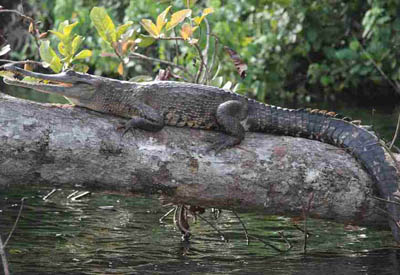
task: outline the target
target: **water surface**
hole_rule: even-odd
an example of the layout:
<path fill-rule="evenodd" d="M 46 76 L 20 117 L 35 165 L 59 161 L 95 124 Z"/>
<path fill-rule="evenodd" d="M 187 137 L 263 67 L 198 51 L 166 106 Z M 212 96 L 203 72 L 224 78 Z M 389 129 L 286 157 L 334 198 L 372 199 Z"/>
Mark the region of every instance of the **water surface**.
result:
<path fill-rule="evenodd" d="M 21 197 L 26 197 L 21 217 L 16 229 L 6 248 L 10 267 L 14 274 L 154 274 L 297 274 L 400 274 L 400 250 L 395 248 L 390 232 L 342 225 L 327 221 L 309 220 L 307 224 L 312 235 L 308 242 L 308 252 L 303 254 L 304 234 L 293 225 L 303 226 L 303 222 L 283 217 L 254 214 L 240 214 L 251 235 L 259 237 L 281 250 L 287 250 L 287 244 L 279 235 L 280 230 L 293 247 L 290 251 L 280 252 L 253 239 L 247 246 L 241 225 L 235 216 L 229 211 L 223 211 L 221 216 L 217 221 L 209 210 L 202 215 L 219 229 L 228 238 L 230 242 L 221 241 L 219 234 L 200 218 L 191 228 L 194 234 L 190 243 L 182 242 L 180 234 L 175 228 L 171 217 L 167 218 L 164 224 L 159 224 L 159 218 L 171 208 L 161 206 L 157 198 L 99 192 L 94 192 L 80 200 L 73 201 L 67 198 L 74 190 L 70 189 L 59 190 L 45 202 L 42 198 L 52 190 L 48 187 L 33 186 L 3 190 L 0 196 L 0 232 L 4 240 L 18 214 Z"/>

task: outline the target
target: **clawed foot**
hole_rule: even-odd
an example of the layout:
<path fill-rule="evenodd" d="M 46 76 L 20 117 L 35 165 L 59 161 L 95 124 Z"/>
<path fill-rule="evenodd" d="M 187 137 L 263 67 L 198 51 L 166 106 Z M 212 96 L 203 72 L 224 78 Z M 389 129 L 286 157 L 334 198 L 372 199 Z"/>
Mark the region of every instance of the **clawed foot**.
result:
<path fill-rule="evenodd" d="M 124 137 L 127 132 L 130 131 L 133 133 L 135 132 L 133 130 L 136 128 L 134 127 L 127 122 L 128 123 L 124 123 L 117 126 L 117 131 L 123 130 L 123 132 L 121 134 L 121 138 Z"/>
<path fill-rule="evenodd" d="M 240 139 L 235 137 L 229 136 L 223 136 L 225 137 L 221 137 L 220 140 L 211 145 L 206 149 L 206 153 L 208 153 L 213 150 L 215 151 L 215 155 L 219 154 L 219 152 L 227 148 L 233 147 L 234 146 L 240 143 Z"/>

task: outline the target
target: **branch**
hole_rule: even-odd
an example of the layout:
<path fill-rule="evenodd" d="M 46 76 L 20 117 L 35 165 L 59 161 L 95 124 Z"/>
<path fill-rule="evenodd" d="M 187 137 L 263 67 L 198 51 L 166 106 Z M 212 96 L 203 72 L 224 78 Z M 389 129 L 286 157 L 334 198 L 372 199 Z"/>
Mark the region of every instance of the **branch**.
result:
<path fill-rule="evenodd" d="M 313 193 L 313 205 L 307 216 L 366 225 L 387 225 L 387 220 L 376 208 L 384 208 L 384 203 L 371 197 L 375 189 L 372 180 L 353 157 L 344 151 L 330 145 L 306 139 L 246 132 L 246 138 L 240 145 L 222 152 L 218 156 L 205 152 L 210 144 L 207 140 L 218 140 L 221 136 L 220 132 L 171 127 L 166 127 L 157 133 L 138 130 L 132 135 L 128 134 L 123 137 L 116 129 L 123 119 L 68 105 L 57 106 L 35 103 L 0 94 L 0 190 L 14 184 L 45 183 L 55 186 L 79 184 L 87 188 L 133 192 L 162 194 L 166 202 L 239 211 L 259 211 L 269 214 L 302 216 L 303 202 Z"/>
<path fill-rule="evenodd" d="M 182 71 L 192 78 L 193 80 L 194 78 L 194 77 L 185 67 L 181 66 L 169 61 L 165 60 L 163 60 L 146 56 L 135 52 L 131 52 L 129 56 L 130 57 L 139 59 L 148 60 L 153 62 L 165 64 L 178 69 Z"/>

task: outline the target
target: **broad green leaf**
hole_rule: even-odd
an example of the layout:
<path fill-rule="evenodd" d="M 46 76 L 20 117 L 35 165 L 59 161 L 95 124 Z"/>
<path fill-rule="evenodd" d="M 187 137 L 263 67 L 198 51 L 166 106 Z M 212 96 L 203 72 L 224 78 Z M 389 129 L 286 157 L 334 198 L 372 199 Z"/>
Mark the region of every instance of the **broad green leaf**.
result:
<path fill-rule="evenodd" d="M 58 27 L 58 32 L 63 33 L 64 28 L 68 25 L 69 25 L 69 21 L 68 20 L 64 20 L 66 21 L 61 22 Z"/>
<path fill-rule="evenodd" d="M 116 35 L 115 26 L 107 12 L 104 8 L 105 7 L 95 7 L 91 10 L 90 15 L 90 17 L 98 32 L 102 39 L 111 44 L 111 43 L 116 41 Z"/>
<path fill-rule="evenodd" d="M 63 42 L 59 42 L 61 43 L 58 43 L 58 51 L 64 56 L 68 55 L 67 54 L 65 50 L 65 47 Z"/>
<path fill-rule="evenodd" d="M 52 60 L 55 53 L 53 50 L 50 46 L 50 42 L 47 40 L 41 43 L 39 50 L 40 55 L 42 60 L 47 63 L 50 64 Z"/>
<path fill-rule="evenodd" d="M 194 22 L 198 25 L 200 25 L 204 18 L 209 14 L 214 12 L 214 9 L 212 8 L 207 8 L 205 9 L 204 9 L 201 16 L 198 16 L 194 18 Z"/>
<path fill-rule="evenodd" d="M 54 71 L 58 73 L 59 72 L 62 70 L 62 66 L 63 66 L 60 59 L 57 55 L 55 55 L 50 63 L 50 68 Z"/>
<path fill-rule="evenodd" d="M 207 8 L 206 7 L 203 11 L 202 15 L 204 16 L 208 16 L 206 15 L 210 14 L 214 12 L 214 9 L 211 7 Z"/>
<path fill-rule="evenodd" d="M 72 50 L 71 54 L 74 55 L 80 46 L 83 40 L 83 37 L 78 35 L 76 36 L 75 37 L 72 42 Z"/>
<path fill-rule="evenodd" d="M 60 41 L 64 41 L 66 40 L 66 36 L 62 33 L 57 31 L 50 30 L 49 32 L 57 36 L 58 37 Z"/>
<path fill-rule="evenodd" d="M 68 25 L 63 28 L 63 33 L 65 36 L 69 36 L 71 33 L 71 32 L 73 29 L 79 22 L 74 22 L 76 23 L 70 24 Z"/>
<path fill-rule="evenodd" d="M 128 21 L 128 22 L 122 25 L 118 26 L 116 32 L 116 36 L 117 40 L 121 38 L 121 35 L 125 33 L 127 30 L 133 23 L 132 21 Z"/>
<path fill-rule="evenodd" d="M 196 25 L 200 25 L 203 19 L 203 17 L 197 16 L 192 20 L 194 21 Z"/>
<path fill-rule="evenodd" d="M 84 59 L 92 56 L 92 51 L 86 49 L 81 51 L 74 57 L 74 60 L 80 59 Z"/>
<path fill-rule="evenodd" d="M 156 26 L 151 20 L 147 19 L 142 19 L 141 22 L 141 24 L 149 34 L 155 38 L 158 38 L 160 33 L 158 32 L 158 28 Z"/>
<path fill-rule="evenodd" d="M 57 73 L 61 71 L 62 67 L 61 61 L 60 59 L 55 52 L 50 46 L 50 42 L 47 40 L 41 43 L 39 50 L 41 58 L 44 62 L 48 64 L 53 71 L 57 72 Z"/>
<path fill-rule="evenodd" d="M 163 27 L 166 23 L 166 16 L 171 8 L 173 6 L 169 6 L 159 15 L 158 15 L 156 23 L 158 34 L 162 34 L 161 33 Z"/>
<path fill-rule="evenodd" d="M 166 28 L 167 31 L 173 28 L 180 23 L 187 17 L 191 16 L 192 12 L 192 10 L 190 9 L 185 9 L 174 13 L 171 17 L 171 20 L 167 23 Z"/>
<path fill-rule="evenodd" d="M 136 45 L 138 45 L 140 47 L 147 47 L 151 45 L 155 42 L 155 38 L 154 38 L 151 36 L 149 36 L 141 34 L 135 41 Z"/>

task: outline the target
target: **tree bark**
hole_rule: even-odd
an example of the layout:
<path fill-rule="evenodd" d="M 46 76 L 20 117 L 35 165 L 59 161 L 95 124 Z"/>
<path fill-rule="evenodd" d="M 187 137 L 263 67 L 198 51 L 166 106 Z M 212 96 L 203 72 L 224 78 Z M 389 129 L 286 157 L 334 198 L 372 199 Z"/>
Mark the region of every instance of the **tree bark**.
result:
<path fill-rule="evenodd" d="M 239 146 L 226 150 L 215 156 L 213 152 L 206 153 L 206 147 L 222 133 L 185 128 L 167 127 L 156 133 L 137 130 L 122 137 L 117 128 L 123 119 L 68 105 L 40 104 L 0 94 L 0 188 L 4 189 L 11 185 L 26 184 L 51 184 L 58 187 L 67 184 L 79 184 L 87 188 L 115 190 L 126 192 L 156 193 L 173 202 L 208 207 L 225 208 L 243 211 L 261 211 L 272 214 L 302 215 L 303 208 L 310 204 L 309 216 L 367 225 L 387 223 L 386 218 L 381 216 L 377 207 L 382 207 L 381 203 L 371 197 L 377 194 L 375 184 L 357 161 L 344 150 L 316 141 L 299 138 L 252 133 L 247 133 L 244 141 Z"/>

